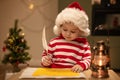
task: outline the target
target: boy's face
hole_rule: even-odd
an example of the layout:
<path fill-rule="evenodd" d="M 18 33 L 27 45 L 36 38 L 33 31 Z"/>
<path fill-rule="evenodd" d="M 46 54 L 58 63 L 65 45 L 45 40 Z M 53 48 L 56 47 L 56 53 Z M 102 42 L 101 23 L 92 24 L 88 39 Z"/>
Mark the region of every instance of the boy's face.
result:
<path fill-rule="evenodd" d="M 80 36 L 80 32 L 82 32 L 78 29 L 79 28 L 74 25 L 75 24 L 69 23 L 64 23 L 61 27 L 61 33 L 64 38 L 69 41 L 73 40 Z"/>

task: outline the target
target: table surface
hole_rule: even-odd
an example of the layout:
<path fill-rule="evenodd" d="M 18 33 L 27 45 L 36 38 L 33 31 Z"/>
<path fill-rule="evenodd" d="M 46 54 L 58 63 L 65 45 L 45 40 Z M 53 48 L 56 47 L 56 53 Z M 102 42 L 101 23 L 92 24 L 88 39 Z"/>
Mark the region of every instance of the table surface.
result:
<path fill-rule="evenodd" d="M 120 77 L 112 70 L 108 70 L 109 77 L 107 78 L 98 79 L 96 78 L 91 77 L 91 72 L 92 74 L 91 70 L 87 70 L 83 72 L 86 76 L 86 78 L 84 79 L 75 78 L 71 78 L 67 79 L 68 78 L 63 79 L 65 78 L 57 79 L 58 80 L 120 80 Z M 55 78 L 53 79 L 49 78 L 51 79 L 45 78 L 38 79 L 40 78 L 32 79 L 19 79 L 19 76 L 22 74 L 23 70 L 11 76 L 8 80 L 57 80 Z"/>

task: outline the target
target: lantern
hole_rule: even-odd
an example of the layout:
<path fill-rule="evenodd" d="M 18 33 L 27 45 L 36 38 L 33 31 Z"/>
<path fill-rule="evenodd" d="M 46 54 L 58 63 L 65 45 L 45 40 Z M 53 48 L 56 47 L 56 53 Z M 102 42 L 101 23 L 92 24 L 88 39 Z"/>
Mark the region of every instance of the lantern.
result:
<path fill-rule="evenodd" d="M 98 41 L 96 46 L 93 47 L 92 56 L 91 64 L 92 76 L 98 78 L 104 78 L 109 77 L 108 72 L 108 68 L 110 67 L 110 63 L 109 50 L 109 46 L 107 46 L 103 40 L 99 41 Z"/>

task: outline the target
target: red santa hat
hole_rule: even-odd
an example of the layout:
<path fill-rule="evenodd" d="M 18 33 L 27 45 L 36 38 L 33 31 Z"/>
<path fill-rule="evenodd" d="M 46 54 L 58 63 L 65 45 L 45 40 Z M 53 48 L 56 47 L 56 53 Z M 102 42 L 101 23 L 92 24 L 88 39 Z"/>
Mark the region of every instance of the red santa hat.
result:
<path fill-rule="evenodd" d="M 55 22 L 55 26 L 54 26 L 53 30 L 56 35 L 60 35 L 60 26 L 66 22 L 70 22 L 74 23 L 74 25 L 78 27 L 82 32 L 83 30 L 83 34 L 80 35 L 85 37 L 89 35 L 90 33 L 88 20 L 88 16 L 87 15 L 78 2 L 74 2 L 69 5 L 68 6 L 68 7 L 64 9 L 58 14 Z"/>

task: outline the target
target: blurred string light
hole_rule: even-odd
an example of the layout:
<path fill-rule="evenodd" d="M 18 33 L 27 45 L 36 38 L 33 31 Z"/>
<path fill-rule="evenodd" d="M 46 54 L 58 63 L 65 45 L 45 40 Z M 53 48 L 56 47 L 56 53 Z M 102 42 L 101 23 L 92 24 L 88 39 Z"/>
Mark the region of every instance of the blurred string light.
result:
<path fill-rule="evenodd" d="M 34 6 L 34 4 L 32 2 L 29 6 L 29 9 L 32 10 L 33 10 Z"/>
<path fill-rule="evenodd" d="M 37 33 L 41 32 L 41 29 L 37 29 L 35 30 L 34 28 L 34 30 L 27 26 L 23 24 L 26 20 L 30 20 L 28 19 L 33 16 L 35 14 L 36 10 L 40 16 L 41 15 L 46 21 L 51 22 L 49 25 L 50 25 L 55 22 L 54 21 L 54 20 L 49 17 L 48 15 L 44 14 L 43 10 L 42 12 L 42 8 L 43 8 L 48 5 L 55 0 L 46 0 L 43 2 L 44 1 L 38 0 L 20 0 L 22 4 L 23 3 L 26 7 L 26 9 L 30 10 L 30 13 L 24 17 L 19 21 L 19 25 L 20 25 L 28 30 L 32 32 Z M 40 4 L 37 2 L 41 2 L 40 1 L 44 3 L 40 3 Z"/>

